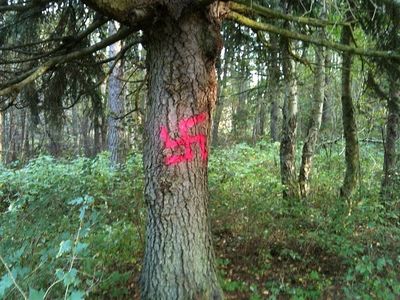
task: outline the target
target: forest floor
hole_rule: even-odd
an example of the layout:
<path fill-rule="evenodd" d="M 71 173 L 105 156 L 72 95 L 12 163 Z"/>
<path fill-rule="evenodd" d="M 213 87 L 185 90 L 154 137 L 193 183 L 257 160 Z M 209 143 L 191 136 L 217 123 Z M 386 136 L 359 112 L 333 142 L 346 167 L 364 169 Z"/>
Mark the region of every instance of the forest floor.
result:
<path fill-rule="evenodd" d="M 364 146 L 361 153 L 362 181 L 353 198 L 346 201 L 337 196 L 344 171 L 342 145 L 336 145 L 331 149 L 318 152 L 314 165 L 311 196 L 305 200 L 283 199 L 279 173 L 279 144 L 261 143 L 256 146 L 241 144 L 225 149 L 213 149 L 209 171 L 210 201 L 210 216 L 220 280 L 226 299 L 400 299 L 400 191 L 394 191 L 392 199 L 382 200 L 379 192 L 382 164 L 382 152 L 373 145 Z M 143 183 L 141 155 L 133 155 L 119 171 L 109 170 L 107 154 L 103 154 L 94 159 L 55 160 L 44 155 L 21 167 L 17 165 L 0 168 L 0 254 L 9 266 L 16 280 L 27 294 L 40 297 L 47 293 L 49 299 L 65 298 L 70 299 L 138 299 L 138 276 L 143 253 L 145 210 L 142 197 Z M 19 294 L 6 270 L 0 267 L 0 299 L 19 299 Z"/>

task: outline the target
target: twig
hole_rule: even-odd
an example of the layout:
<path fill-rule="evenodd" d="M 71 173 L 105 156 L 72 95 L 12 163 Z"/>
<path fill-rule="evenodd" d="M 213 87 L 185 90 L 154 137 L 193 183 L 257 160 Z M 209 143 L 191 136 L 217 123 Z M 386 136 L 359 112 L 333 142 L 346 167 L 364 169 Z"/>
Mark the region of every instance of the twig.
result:
<path fill-rule="evenodd" d="M 21 288 L 17 283 L 16 280 L 13 275 L 11 271 L 4 260 L 2 256 L 0 254 L 0 259 L 3 264 L 5 267 L 8 273 L 14 284 L 25 300 L 28 300 L 28 298 L 24 292 Z"/>

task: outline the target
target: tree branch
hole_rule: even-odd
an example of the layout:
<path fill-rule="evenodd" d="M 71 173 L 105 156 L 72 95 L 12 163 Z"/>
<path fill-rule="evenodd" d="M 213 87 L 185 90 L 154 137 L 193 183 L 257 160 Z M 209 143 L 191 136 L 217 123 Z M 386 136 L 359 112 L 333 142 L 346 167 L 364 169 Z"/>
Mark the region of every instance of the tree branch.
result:
<path fill-rule="evenodd" d="M 77 50 L 68 54 L 57 56 L 51 58 L 40 66 L 28 71 L 21 75 L 17 77 L 13 80 L 7 83 L 3 84 L 0 90 L 0 97 L 12 93 L 18 93 L 24 86 L 40 77 L 48 71 L 53 68 L 60 64 L 65 63 L 70 61 L 90 54 L 106 47 L 128 36 L 132 31 L 131 29 L 126 27 L 122 27 L 117 33 L 103 40 L 98 43 L 91 46 L 83 49 Z"/>
<path fill-rule="evenodd" d="M 64 52 L 68 52 L 72 48 L 80 41 L 90 34 L 95 30 L 105 24 L 109 20 L 101 16 L 92 23 L 84 30 L 80 32 L 75 36 L 70 39 L 70 42 L 66 43 L 62 43 L 54 49 L 36 56 L 30 57 L 25 59 L 15 60 L 1 60 L 0 65 L 11 64 L 24 63 L 38 60 L 49 56 L 59 51 Z M 60 39 L 62 41 L 66 40 L 66 37 Z"/>
<path fill-rule="evenodd" d="M 258 22 L 233 11 L 227 13 L 227 18 L 241 24 L 249 27 L 256 30 L 265 31 L 281 35 L 291 39 L 298 40 L 322 46 L 339 51 L 348 52 L 356 55 L 374 57 L 381 57 L 386 58 L 395 59 L 400 61 L 400 51 L 385 51 L 366 49 L 359 48 L 346 45 L 334 42 L 327 40 L 323 40 L 307 35 L 281 28 L 275 26 L 267 23 Z"/>
<path fill-rule="evenodd" d="M 337 25 L 348 26 L 350 25 L 350 23 L 342 22 L 338 22 L 320 19 L 309 17 L 301 17 L 289 15 L 260 5 L 255 4 L 248 0 L 234 0 L 233 2 L 229 2 L 229 8 L 232 10 L 242 14 L 248 15 L 257 14 L 264 17 L 269 18 L 275 18 L 289 21 L 293 21 L 299 23 L 318 27 L 333 26 Z"/>
<path fill-rule="evenodd" d="M 2 256 L 0 254 L 0 260 L 6 269 L 6 270 L 13 282 L 15 286 L 18 290 L 24 299 L 24 300 L 28 300 L 28 298 L 24 292 L 21 288 L 17 283 L 11 271 L 4 260 Z"/>

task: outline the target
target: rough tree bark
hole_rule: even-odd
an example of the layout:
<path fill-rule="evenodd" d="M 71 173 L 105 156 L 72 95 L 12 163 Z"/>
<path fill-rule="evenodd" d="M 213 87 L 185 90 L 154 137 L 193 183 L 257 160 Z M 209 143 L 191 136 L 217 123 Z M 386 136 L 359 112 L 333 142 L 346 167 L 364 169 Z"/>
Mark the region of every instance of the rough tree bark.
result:
<path fill-rule="evenodd" d="M 5 128 L 4 125 L 4 113 L 1 109 L 1 105 L 0 107 L 0 164 L 4 162 L 3 161 L 4 157 L 3 157 L 4 133 Z"/>
<path fill-rule="evenodd" d="M 384 152 L 384 175 L 382 183 L 382 193 L 387 196 L 390 196 L 394 192 L 393 185 L 395 182 L 396 178 L 395 174 L 398 167 L 397 161 L 396 144 L 399 138 L 400 110 L 400 80 L 395 69 L 388 70 L 389 76 L 389 97 L 387 103 L 388 116 L 386 126 L 386 136 Z"/>
<path fill-rule="evenodd" d="M 108 85 L 108 108 L 109 112 L 108 121 L 108 127 L 107 140 L 108 150 L 110 153 L 110 163 L 113 168 L 121 162 L 121 132 L 122 130 L 120 117 L 121 117 L 123 108 L 122 99 L 122 83 L 120 79 L 122 76 L 122 64 L 120 59 L 119 61 L 110 63 L 111 67 L 114 67 L 110 75 Z M 115 57 L 121 49 L 121 42 L 119 41 L 109 47 L 109 57 Z M 109 21 L 109 35 L 114 35 L 117 31 L 115 21 Z"/>
<path fill-rule="evenodd" d="M 355 112 L 351 92 L 351 75 L 352 55 L 348 52 L 343 52 L 342 57 L 342 94 L 341 98 L 342 106 L 342 118 L 345 143 L 345 156 L 346 170 L 344 180 L 340 191 L 340 195 L 345 198 L 350 197 L 357 185 L 359 174 L 359 146 L 357 134 L 357 129 L 355 117 Z M 345 45 L 350 45 L 352 35 L 350 27 L 346 26 L 342 29 L 341 43 Z"/>
<path fill-rule="evenodd" d="M 283 114 L 282 135 L 280 149 L 280 157 L 281 177 L 282 183 L 285 187 L 283 194 L 284 197 L 295 198 L 299 196 L 299 189 L 296 175 L 295 158 L 297 127 L 298 96 L 297 93 L 297 82 L 295 76 L 295 63 L 290 56 L 290 43 L 288 39 L 282 37 L 282 43 L 281 47 L 283 55 L 283 64 L 282 68 L 286 87 L 285 92 Z"/>
<path fill-rule="evenodd" d="M 325 75 L 324 64 L 325 60 L 324 55 L 324 47 L 315 47 L 316 63 L 314 88 L 313 95 L 313 102 L 311 116 L 310 116 L 307 134 L 303 147 L 302 154 L 302 158 L 299 176 L 299 183 L 301 196 L 304 198 L 308 196 L 310 189 L 310 183 L 309 183 L 312 167 L 314 153 L 322 120 L 324 99 L 324 91 Z M 321 38 L 325 38 L 322 29 L 319 29 L 318 36 Z"/>
<path fill-rule="evenodd" d="M 388 61 L 385 67 L 389 80 L 389 96 L 387 102 L 387 114 L 388 112 L 386 127 L 386 138 L 384 150 L 384 164 L 383 168 L 384 172 L 384 176 L 382 182 L 382 194 L 388 198 L 392 198 L 394 192 L 398 191 L 399 183 L 399 173 L 398 154 L 396 150 L 397 146 L 396 147 L 400 134 L 399 130 L 400 122 L 400 72 L 398 68 L 398 62 L 394 61 Z M 398 17 L 400 10 L 397 6 L 392 6 L 390 14 L 394 19 L 389 33 L 389 37 L 390 48 L 394 49 L 398 49 L 400 44 L 400 38 L 399 34 L 400 24 Z"/>
<path fill-rule="evenodd" d="M 145 30 L 145 46 L 148 52 L 147 60 L 149 76 L 149 86 L 148 105 L 145 132 L 144 161 L 145 175 L 145 197 L 148 207 L 147 233 L 144 262 L 141 279 L 142 290 L 141 299 L 223 299 L 215 271 L 214 256 L 208 219 L 207 152 L 202 146 L 209 138 L 211 110 L 216 100 L 217 86 L 215 68 L 215 61 L 222 45 L 217 18 L 205 9 L 186 11 L 177 20 L 167 12 L 158 20 Z M 188 142 L 189 139 L 197 139 L 197 142 Z"/>

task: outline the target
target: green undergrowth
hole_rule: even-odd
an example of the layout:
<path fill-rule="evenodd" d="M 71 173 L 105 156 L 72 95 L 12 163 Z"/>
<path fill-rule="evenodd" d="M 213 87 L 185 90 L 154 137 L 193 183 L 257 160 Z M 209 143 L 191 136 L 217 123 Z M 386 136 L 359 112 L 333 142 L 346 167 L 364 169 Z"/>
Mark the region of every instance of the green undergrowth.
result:
<path fill-rule="evenodd" d="M 94 159 L 79 158 L 72 161 L 58 161 L 46 156 L 33 160 L 24 168 L 17 170 L 9 170 L 3 169 L 0 173 L 0 200 L 2 206 L 0 236 L 0 253 L 10 269 L 16 281 L 29 299 L 83 299 L 88 296 L 95 299 L 122 298 L 132 295 L 131 285 L 135 283 L 143 242 L 143 221 L 145 213 L 142 198 L 143 185 L 140 156 L 132 156 L 120 170 L 110 170 L 107 155 L 101 155 Z M 2 268 L 2 276 L 0 280 L 0 298 L 9 299 L 17 299 L 22 296 L 13 283 L 10 275 Z"/>
<path fill-rule="evenodd" d="M 209 177 L 211 222 L 221 284 L 228 299 L 343 299 L 398 299 L 400 295 L 400 251 L 400 199 L 395 197 L 384 202 L 379 193 L 382 164 L 382 152 L 374 145 L 363 145 L 361 154 L 362 182 L 351 200 L 338 198 L 338 191 L 344 172 L 344 153 L 342 144 L 319 149 L 314 164 L 311 196 L 305 200 L 282 199 L 282 187 L 279 176 L 279 143 L 262 142 L 254 146 L 239 144 L 226 149 L 214 149 L 210 158 Z M 13 276 L 0 264 L 0 299 L 21 299 L 21 293 L 13 283 L 14 278 L 28 299 L 107 299 L 136 299 L 138 294 L 138 277 L 144 242 L 144 225 L 146 212 L 143 202 L 143 179 L 141 155 L 133 155 L 117 170 L 110 170 L 107 153 L 92 159 L 56 160 L 46 156 L 39 157 L 22 168 L 0 167 L 0 254 Z"/>
<path fill-rule="evenodd" d="M 319 149 L 315 159 L 311 183 L 312 192 L 307 200 L 282 199 L 279 171 L 279 144 L 261 143 L 253 148 L 242 144 L 228 150 L 224 149 L 215 151 L 211 165 L 210 180 L 212 216 L 220 272 L 224 289 L 229 299 L 397 299 L 400 295 L 400 251 L 400 197 L 394 198 L 384 202 L 380 196 L 380 180 L 382 173 L 382 154 L 377 146 L 364 144 L 361 150 L 362 182 L 350 200 L 341 199 L 338 194 L 344 171 L 344 150 L 342 145 L 336 145 L 329 149 Z"/>

